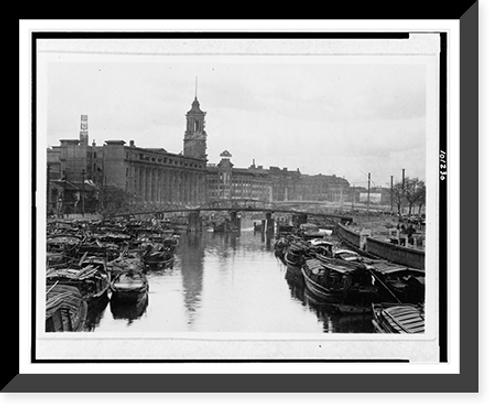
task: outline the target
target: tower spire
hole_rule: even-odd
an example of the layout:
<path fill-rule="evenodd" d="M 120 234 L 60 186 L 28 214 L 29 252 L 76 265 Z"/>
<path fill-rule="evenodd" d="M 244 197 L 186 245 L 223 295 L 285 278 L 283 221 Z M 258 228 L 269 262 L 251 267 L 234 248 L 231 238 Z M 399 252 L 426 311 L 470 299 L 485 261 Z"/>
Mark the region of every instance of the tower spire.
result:
<path fill-rule="evenodd" d="M 195 99 L 197 99 L 197 82 L 198 84 L 197 80 L 197 76 L 195 76 Z"/>

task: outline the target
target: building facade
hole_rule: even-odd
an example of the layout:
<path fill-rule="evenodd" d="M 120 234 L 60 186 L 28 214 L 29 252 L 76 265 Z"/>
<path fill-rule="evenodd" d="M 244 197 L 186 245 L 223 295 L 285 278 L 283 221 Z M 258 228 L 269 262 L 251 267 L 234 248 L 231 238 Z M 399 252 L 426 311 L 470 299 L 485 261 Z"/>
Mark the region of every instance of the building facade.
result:
<path fill-rule="evenodd" d="M 91 160 L 89 175 L 93 182 L 104 187 L 113 186 L 120 188 L 132 196 L 137 203 L 149 203 L 153 204 L 174 203 L 182 204 L 199 203 L 204 202 L 205 174 L 206 161 L 204 160 L 170 153 L 161 148 L 143 148 L 135 146 L 134 142 L 130 141 L 128 146 L 123 140 L 109 140 L 101 147 L 91 146 L 87 154 Z"/>
<path fill-rule="evenodd" d="M 349 191 L 350 184 L 347 180 L 335 176 L 317 175 L 313 176 L 302 174 L 299 170 L 293 171 L 286 168 L 272 167 L 265 169 L 261 166 L 256 166 L 255 162 L 248 168 L 235 168 L 230 160 L 231 154 L 226 150 L 220 154 L 221 160 L 217 165 L 209 164 L 207 168 L 207 201 L 226 200 L 256 200 L 265 202 L 298 201 L 343 202 Z"/>
<path fill-rule="evenodd" d="M 186 129 L 184 137 L 184 146 L 183 155 L 187 157 L 195 158 L 206 161 L 207 157 L 207 135 L 205 129 L 205 120 L 206 112 L 202 111 L 196 96 L 195 97 L 191 108 L 186 115 Z"/>
<path fill-rule="evenodd" d="M 319 175 L 311 176 L 300 172 L 272 166 L 267 169 L 255 165 L 255 161 L 247 168 L 236 168 L 231 161 L 231 154 L 226 150 L 220 154 L 221 158 L 218 164 L 207 164 L 207 134 L 205 130 L 206 112 L 202 111 L 196 95 L 186 116 L 186 127 L 184 135 L 182 154 L 174 154 L 162 148 L 137 147 L 132 139 L 127 143 L 123 140 L 106 140 L 103 145 L 89 144 L 88 116 L 82 114 L 79 139 L 60 139 L 60 145 L 47 150 L 48 179 L 59 183 L 56 188 L 72 188 L 79 183 L 86 182 L 94 187 L 92 198 L 110 188 L 121 190 L 135 206 L 157 208 L 172 205 L 196 205 L 219 200 L 252 200 L 266 202 L 295 201 L 310 201 L 341 202 L 349 192 L 349 183 L 345 179 L 334 176 Z M 83 190 L 82 205 L 87 196 Z M 100 204 L 94 200 L 94 205 Z"/>
<path fill-rule="evenodd" d="M 272 190 L 267 171 L 262 169 L 252 168 L 235 168 L 230 159 L 232 155 L 226 150 L 220 154 L 222 160 L 216 165 L 209 165 L 207 168 L 207 201 L 230 200 L 249 200 L 262 201 L 266 202 L 271 201 L 271 194 Z"/>
<path fill-rule="evenodd" d="M 198 204 L 206 201 L 206 147 L 205 112 L 201 111 L 198 101 L 195 97 L 191 110 L 186 115 L 186 131 L 184 141 L 184 155 L 171 153 L 162 148 L 145 148 L 136 146 L 132 139 L 128 144 L 123 140 L 106 140 L 103 146 L 97 146 L 94 142 L 89 146 L 88 117 L 82 114 L 79 139 L 60 139 L 60 145 L 47 149 L 47 166 L 50 180 L 64 180 L 70 182 L 80 182 L 87 180 L 102 189 L 111 187 L 123 190 L 130 198 L 130 202 L 137 204 Z"/>

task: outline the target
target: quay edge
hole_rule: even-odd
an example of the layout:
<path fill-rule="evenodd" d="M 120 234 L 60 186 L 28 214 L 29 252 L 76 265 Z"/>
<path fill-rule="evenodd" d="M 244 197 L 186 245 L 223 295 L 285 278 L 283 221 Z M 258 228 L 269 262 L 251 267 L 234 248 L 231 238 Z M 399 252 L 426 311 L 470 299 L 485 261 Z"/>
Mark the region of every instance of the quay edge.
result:
<path fill-rule="evenodd" d="M 338 222 L 337 227 L 337 233 L 341 240 L 349 245 L 356 250 L 368 255 L 374 256 L 380 258 L 399 264 L 422 270 L 425 270 L 425 251 L 403 246 L 397 245 L 370 237 L 363 236 L 362 234 L 348 229 Z M 363 241 L 364 243 L 364 250 L 361 246 Z M 364 241 L 361 238 L 365 237 Z"/>

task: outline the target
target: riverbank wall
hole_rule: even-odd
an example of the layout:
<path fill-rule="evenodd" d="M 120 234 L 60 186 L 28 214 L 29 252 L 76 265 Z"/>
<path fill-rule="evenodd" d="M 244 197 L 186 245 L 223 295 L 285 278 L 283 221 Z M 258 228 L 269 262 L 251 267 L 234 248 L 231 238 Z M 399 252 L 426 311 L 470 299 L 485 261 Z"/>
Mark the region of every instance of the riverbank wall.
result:
<path fill-rule="evenodd" d="M 397 245 L 384 241 L 369 236 L 368 232 L 359 232 L 353 231 L 340 224 L 337 224 L 336 232 L 343 242 L 360 251 L 371 256 L 377 257 L 399 264 L 418 269 L 425 270 L 425 251 L 423 250 Z"/>

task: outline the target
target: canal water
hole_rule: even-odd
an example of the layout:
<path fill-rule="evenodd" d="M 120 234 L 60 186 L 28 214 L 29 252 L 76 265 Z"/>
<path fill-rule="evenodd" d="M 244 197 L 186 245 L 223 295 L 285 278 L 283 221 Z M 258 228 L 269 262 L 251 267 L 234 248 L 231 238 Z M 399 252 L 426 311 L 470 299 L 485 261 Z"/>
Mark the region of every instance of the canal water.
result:
<path fill-rule="evenodd" d="M 259 232 L 254 232 L 252 221 L 243 220 L 241 232 L 237 234 L 229 234 L 208 232 L 184 234 L 180 236 L 180 244 L 176 251 L 173 267 L 148 272 L 149 291 L 147 300 L 139 306 L 131 305 L 116 306 L 113 302 L 107 301 L 89 309 L 85 330 L 99 332 L 151 332 L 296 333 L 372 333 L 371 314 L 343 315 L 336 314 L 328 305 L 319 304 L 310 297 L 303 287 L 287 275 L 286 267 L 274 254 L 274 238 L 268 239 Z"/>

